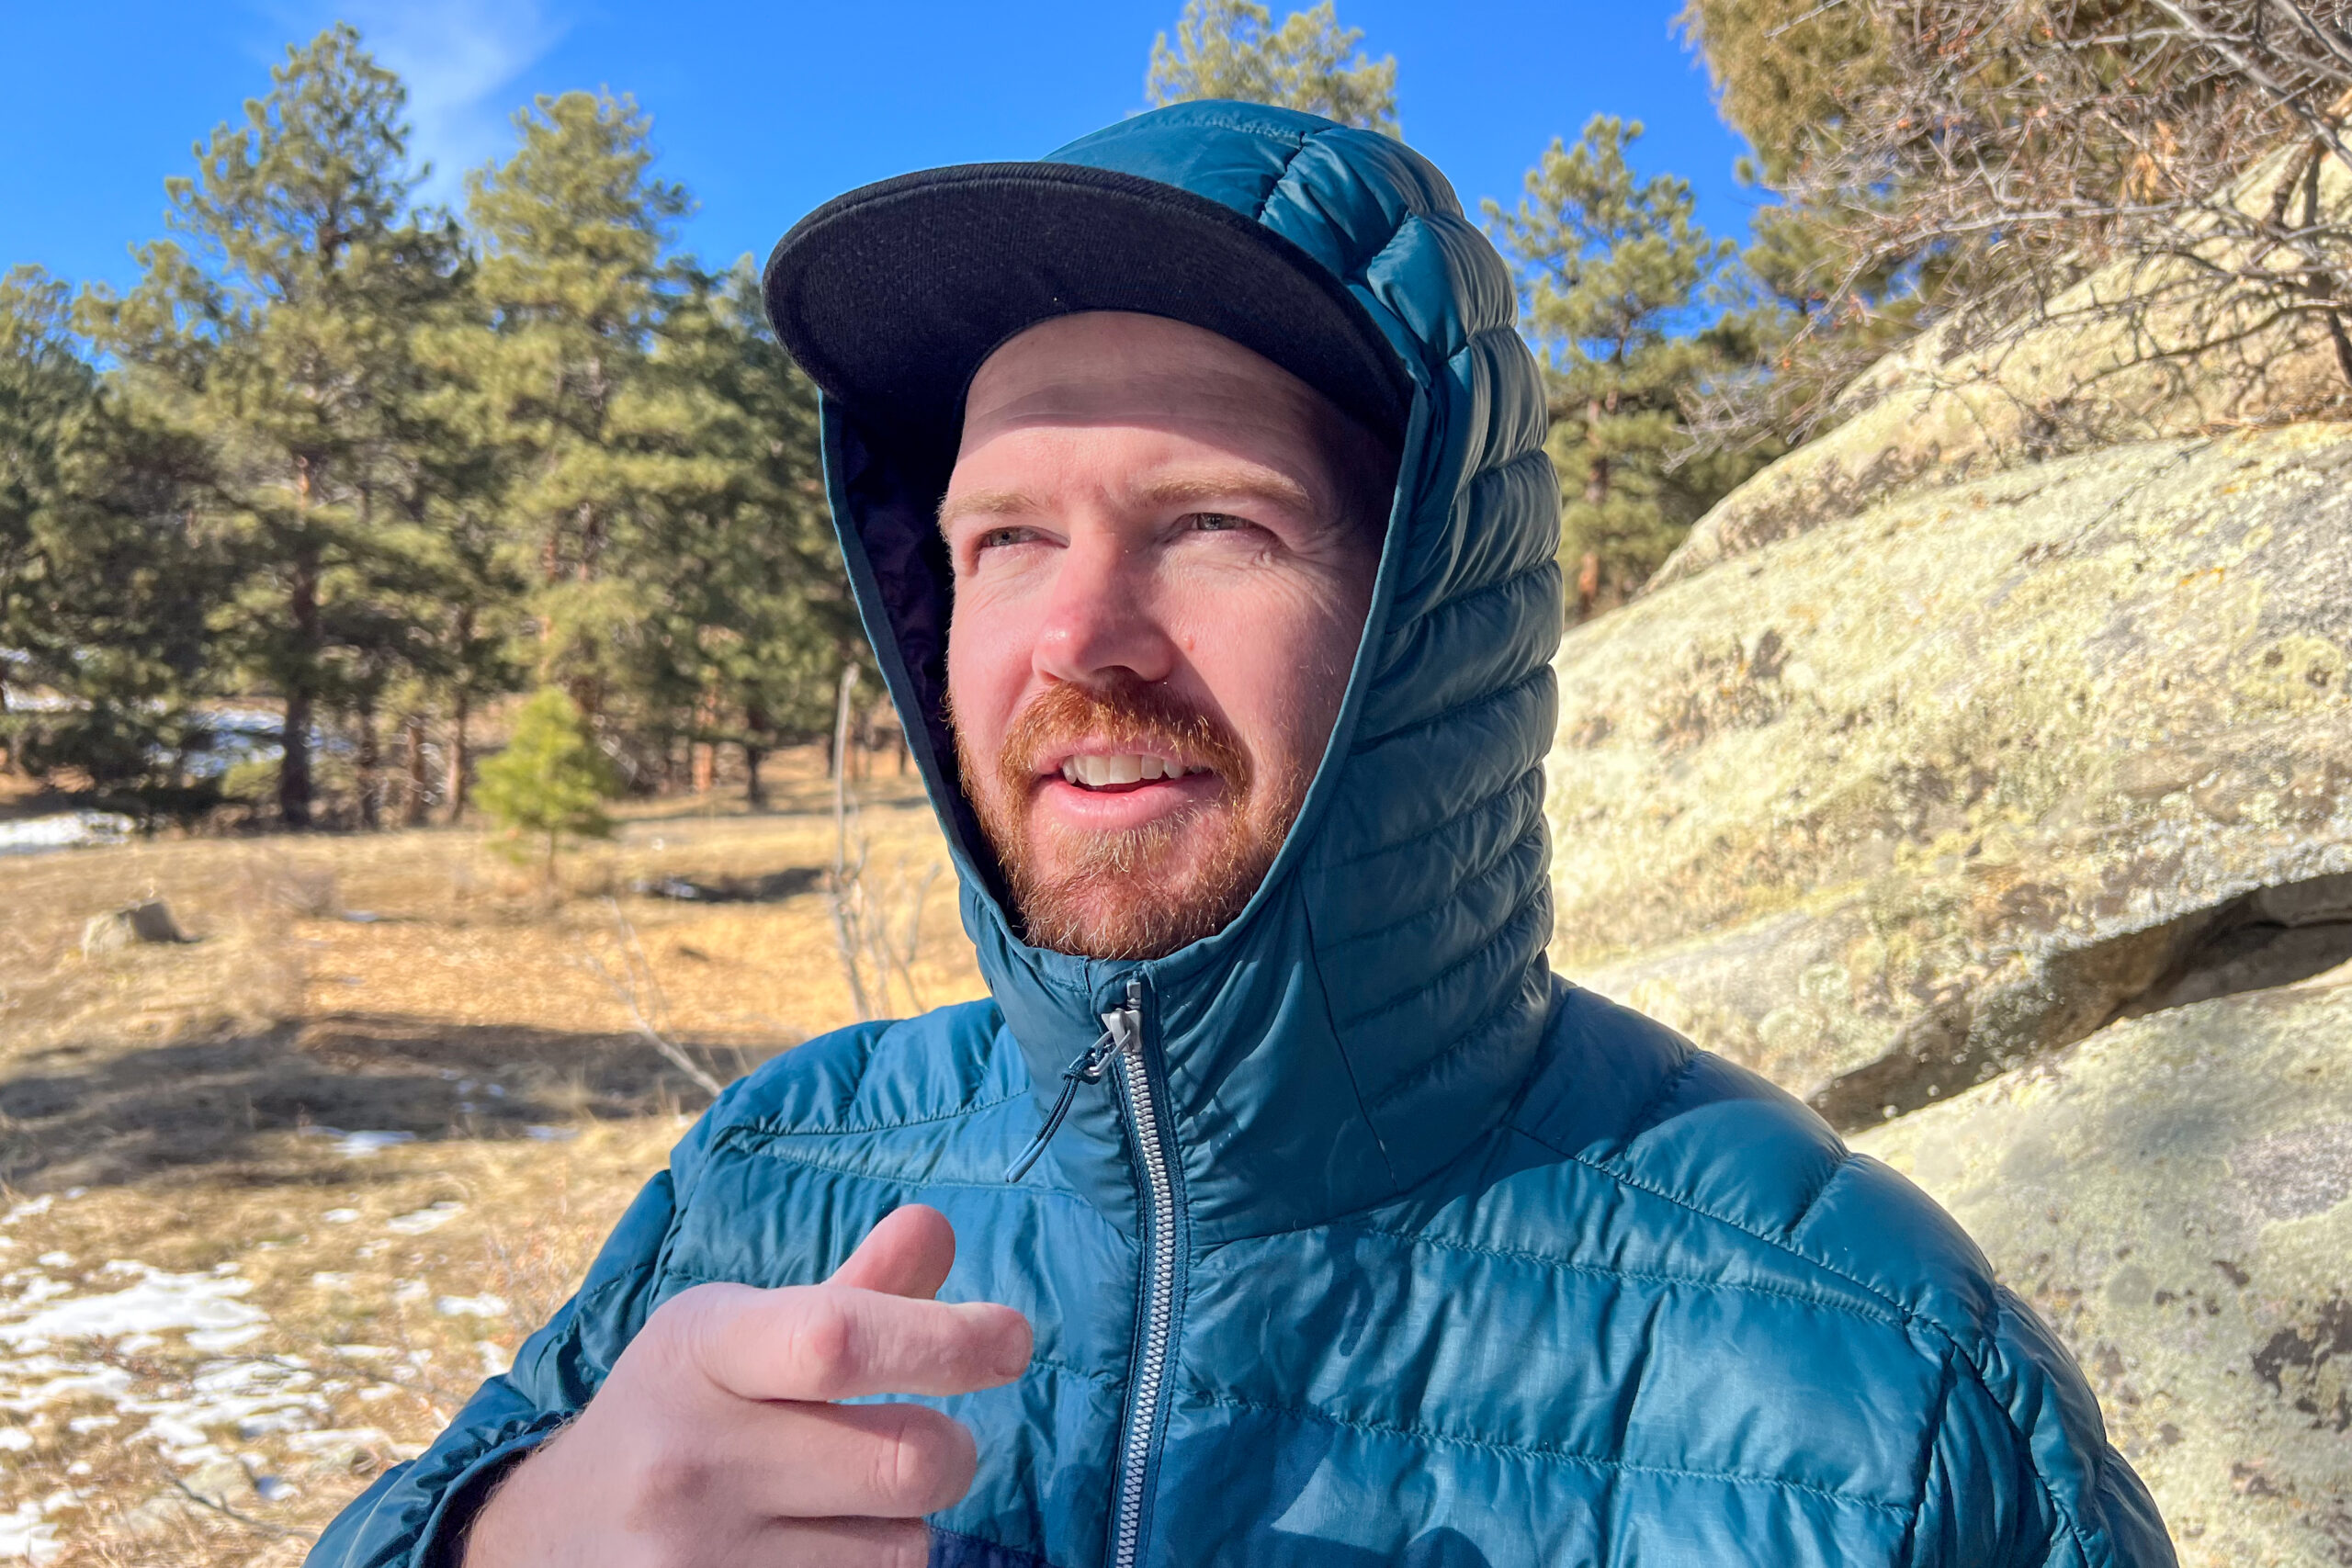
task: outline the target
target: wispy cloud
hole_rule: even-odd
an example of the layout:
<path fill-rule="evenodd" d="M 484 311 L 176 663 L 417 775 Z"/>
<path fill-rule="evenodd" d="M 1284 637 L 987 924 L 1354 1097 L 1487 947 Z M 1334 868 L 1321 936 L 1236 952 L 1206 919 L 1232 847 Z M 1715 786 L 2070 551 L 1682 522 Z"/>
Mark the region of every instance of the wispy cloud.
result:
<path fill-rule="evenodd" d="M 355 24 L 378 61 L 400 73 L 409 90 L 413 155 L 432 164 L 432 174 L 420 194 L 424 199 L 455 201 L 461 197 L 465 172 L 506 150 L 511 117 L 522 101 L 513 88 L 516 79 L 559 41 L 566 28 L 545 0 L 345 0 L 334 12 Z M 266 7 L 283 13 L 312 8 L 297 1 Z"/>

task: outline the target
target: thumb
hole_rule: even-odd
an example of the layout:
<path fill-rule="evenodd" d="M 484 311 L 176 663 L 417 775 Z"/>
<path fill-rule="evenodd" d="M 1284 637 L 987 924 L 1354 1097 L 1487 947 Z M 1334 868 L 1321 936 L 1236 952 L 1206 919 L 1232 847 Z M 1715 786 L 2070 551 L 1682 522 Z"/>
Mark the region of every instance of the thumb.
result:
<path fill-rule="evenodd" d="M 918 1299 L 933 1299 L 949 1274 L 956 1245 L 951 1224 L 938 1210 L 918 1203 L 899 1207 L 876 1224 L 828 1282 Z"/>

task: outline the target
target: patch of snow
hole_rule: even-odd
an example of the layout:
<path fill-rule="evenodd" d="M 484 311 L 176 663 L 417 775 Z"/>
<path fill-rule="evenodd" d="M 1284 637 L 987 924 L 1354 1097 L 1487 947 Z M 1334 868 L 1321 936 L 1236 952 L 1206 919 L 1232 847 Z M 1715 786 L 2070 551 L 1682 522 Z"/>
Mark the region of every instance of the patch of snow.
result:
<path fill-rule="evenodd" d="M 81 810 L 0 823 L 0 856 L 40 854 L 75 848 L 114 845 L 125 842 L 136 829 L 136 823 L 126 816 L 92 810 Z"/>
<path fill-rule="evenodd" d="M 413 1235 L 425 1234 L 446 1224 L 463 1211 L 464 1205 L 455 1201 L 444 1200 L 435 1202 L 426 1208 L 393 1217 L 386 1222 L 386 1228 L 401 1235 Z"/>
<path fill-rule="evenodd" d="M 54 1201 L 53 1195 L 44 1195 L 19 1201 L 9 1208 L 5 1214 L 0 1214 L 0 1226 L 12 1224 L 21 1219 L 41 1215 L 49 1212 Z"/>
<path fill-rule="evenodd" d="M 102 1295 L 66 1297 L 13 1320 L 0 1307 L 0 1343 L 21 1350 L 40 1348 L 49 1340 L 112 1337 L 180 1328 L 216 1333 L 266 1323 L 266 1316 L 256 1308 L 233 1299 L 252 1290 L 251 1282 L 241 1279 L 193 1274 L 177 1275 L 150 1269 L 142 1280 L 124 1290 Z"/>
<path fill-rule="evenodd" d="M 288 1446 L 298 1452 L 315 1454 L 384 1446 L 390 1442 L 388 1434 L 380 1427 L 368 1427 L 352 1428 L 330 1428 L 295 1434 L 288 1438 Z"/>
<path fill-rule="evenodd" d="M 369 1157 L 388 1148 L 415 1141 L 416 1134 L 405 1131 L 363 1130 L 347 1132 L 334 1127 L 313 1126 L 306 1130 L 310 1135 L 334 1138 L 334 1153 L 345 1157 L 356 1158 Z"/>
<path fill-rule="evenodd" d="M 45 1522 L 39 1504 L 27 1502 L 0 1516 L 0 1558 L 26 1559 L 37 1563 L 50 1560 L 64 1548 L 56 1539 L 56 1526 Z"/>
<path fill-rule="evenodd" d="M 0 1427 L 0 1451 L 27 1452 L 33 1445 L 34 1439 L 31 1434 L 19 1427 Z"/>
<path fill-rule="evenodd" d="M 74 1259 L 71 1254 L 61 1250 L 53 1250 L 40 1255 L 35 1261 L 45 1267 L 55 1268 L 67 1268 L 73 1266 Z"/>
<path fill-rule="evenodd" d="M 362 1217 L 360 1211 L 351 1208 L 337 1208 L 325 1211 L 321 1217 L 326 1224 L 344 1224 L 354 1223 Z"/>
<path fill-rule="evenodd" d="M 445 1316 L 504 1317 L 509 1312 L 507 1302 L 494 1294 L 486 1293 L 470 1297 L 448 1295 L 440 1296 L 435 1303 L 436 1312 Z"/>
<path fill-rule="evenodd" d="M 500 1376 L 512 1369 L 513 1354 L 495 1341 L 477 1341 L 476 1349 L 481 1358 L 483 1376 Z"/>

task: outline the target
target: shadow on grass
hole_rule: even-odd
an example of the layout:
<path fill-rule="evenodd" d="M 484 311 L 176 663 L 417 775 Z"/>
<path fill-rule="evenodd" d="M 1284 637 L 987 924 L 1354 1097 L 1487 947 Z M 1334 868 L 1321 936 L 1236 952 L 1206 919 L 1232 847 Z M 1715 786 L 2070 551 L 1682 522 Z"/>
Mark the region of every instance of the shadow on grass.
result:
<path fill-rule="evenodd" d="M 221 1179 L 347 1181 L 363 1171 L 336 1157 L 322 1129 L 412 1134 L 415 1138 L 525 1138 L 537 1126 L 698 1111 L 707 1098 L 641 1040 L 630 1035 L 565 1032 L 508 1026 L 469 1027 L 356 1011 L 219 1039 L 147 1046 L 68 1045 L 23 1056 L 0 1086 L 0 1183 L 36 1190 L 129 1181 L 177 1169 Z M 731 1078 L 783 1046 L 703 1051 L 718 1076 Z M 319 1143 L 286 1136 L 320 1132 Z"/>

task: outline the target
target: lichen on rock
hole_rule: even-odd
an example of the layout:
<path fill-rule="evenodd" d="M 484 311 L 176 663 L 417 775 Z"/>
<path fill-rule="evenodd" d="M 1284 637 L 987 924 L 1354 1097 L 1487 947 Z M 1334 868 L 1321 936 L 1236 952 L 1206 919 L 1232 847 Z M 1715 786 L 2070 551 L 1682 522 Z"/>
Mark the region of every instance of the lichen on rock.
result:
<path fill-rule="evenodd" d="M 1560 654 L 1562 717 L 1549 777 L 1560 968 L 1776 1077 L 1851 1128 L 1935 1101 L 2070 1043 L 2232 961 L 2245 984 L 2273 984 L 2351 954 L 2352 814 L 2352 425 L 2312 424 L 2123 446 L 1910 492 L 1698 570 L 1571 633 Z M 2267 891 L 2309 885 L 2341 901 L 2282 921 L 2247 904 Z M 2254 927 L 2303 931 L 2292 940 L 2249 939 Z"/>
<path fill-rule="evenodd" d="M 2074 1348 L 2101 1401 L 2110 1438 L 2154 1492 L 2185 1563 L 2199 1568 L 2352 1562 L 2352 966 L 2308 982 L 2170 1009 L 2107 1029 L 2066 1052 L 1859 1136 L 1855 1145 L 1913 1179 L 1968 1228 L 2000 1273 Z"/>

